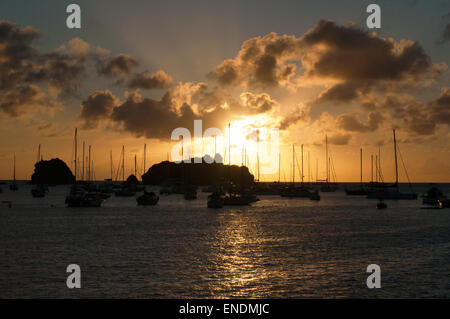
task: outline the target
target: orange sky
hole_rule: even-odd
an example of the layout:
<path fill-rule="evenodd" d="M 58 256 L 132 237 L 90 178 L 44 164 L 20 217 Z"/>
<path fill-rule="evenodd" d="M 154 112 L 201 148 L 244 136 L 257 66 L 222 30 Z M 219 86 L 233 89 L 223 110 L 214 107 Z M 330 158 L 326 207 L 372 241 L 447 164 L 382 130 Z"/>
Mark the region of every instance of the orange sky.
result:
<path fill-rule="evenodd" d="M 292 164 L 292 143 L 296 145 L 296 159 L 301 163 L 300 148 L 304 144 L 304 180 L 315 179 L 318 162 L 318 179 L 325 178 L 325 134 L 329 139 L 329 145 L 338 181 L 360 181 L 359 149 L 364 148 L 363 174 L 366 181 L 370 180 L 370 156 L 381 150 L 382 172 L 386 182 L 394 179 L 392 129 L 396 128 L 398 142 L 411 182 L 449 182 L 450 74 L 448 63 L 450 39 L 446 38 L 445 27 L 450 28 L 442 9 L 430 4 L 409 8 L 410 18 L 420 13 L 437 18 L 423 30 L 421 24 L 410 24 L 408 16 L 403 17 L 408 29 L 386 8 L 385 27 L 374 33 L 366 28 L 358 6 L 347 8 L 355 17 L 349 17 L 341 11 L 324 13 L 312 4 L 309 20 L 298 22 L 286 12 L 286 19 L 275 19 L 270 28 L 251 18 L 240 21 L 242 29 L 212 27 L 214 22 L 194 18 L 202 13 L 194 10 L 187 14 L 197 23 L 183 30 L 160 20 L 161 14 L 153 19 L 131 19 L 124 17 L 130 27 L 123 30 L 107 21 L 102 27 L 90 16 L 89 28 L 74 32 L 56 29 L 54 33 L 48 32 L 56 21 L 41 21 L 29 16 L 23 18 L 12 6 L 2 11 L 0 51 L 0 180 L 12 178 L 14 153 L 17 158 L 17 179 L 30 179 L 40 143 L 44 159 L 59 157 L 73 168 L 73 137 L 75 126 L 79 129 L 78 149 L 80 158 L 83 141 L 92 146 L 96 180 L 110 177 L 109 153 L 113 151 L 113 163 L 116 171 L 122 146 L 126 149 L 126 174 L 134 173 L 134 156 L 137 155 L 138 173 L 142 173 L 143 147 L 147 143 L 147 167 L 166 159 L 177 141 L 170 141 L 172 131 L 178 127 L 186 127 L 193 132 L 194 120 L 203 120 L 203 130 L 216 127 L 224 132 L 231 121 L 232 163 L 241 164 L 243 147 L 247 149 L 251 171 L 255 173 L 257 144 L 254 136 L 257 129 L 280 129 L 281 180 L 291 180 Z M 278 172 L 261 176 L 261 180 L 278 180 Z M 224 14 L 252 9 L 229 6 Z M 213 153 L 212 144 L 203 140 L 205 153 Z M 400 181 L 408 181 L 399 160 Z M 269 164 L 278 158 L 277 153 L 269 159 L 259 158 Z M 151 21 L 161 21 L 160 30 L 151 25 Z M 220 145 L 218 152 L 223 153 L 227 145 Z M 254 14 L 261 17 L 269 13 L 260 11 Z M 110 10 L 120 11 L 115 3 Z M 296 181 L 301 179 L 296 167 Z"/>

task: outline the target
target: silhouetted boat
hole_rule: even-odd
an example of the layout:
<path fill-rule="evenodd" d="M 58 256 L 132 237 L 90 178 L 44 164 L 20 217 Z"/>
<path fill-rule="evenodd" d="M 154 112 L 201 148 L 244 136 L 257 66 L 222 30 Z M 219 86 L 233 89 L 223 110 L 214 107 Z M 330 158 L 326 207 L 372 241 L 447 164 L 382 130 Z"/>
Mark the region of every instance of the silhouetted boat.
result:
<path fill-rule="evenodd" d="M 436 187 L 432 187 L 421 197 L 423 197 L 423 201 L 422 199 L 423 204 L 427 205 L 431 205 L 438 206 L 439 204 L 439 200 L 444 200 L 448 198 L 443 194 L 441 190 L 440 190 Z"/>
<path fill-rule="evenodd" d="M 283 197 L 288 197 L 295 198 L 293 197 L 300 198 L 309 198 L 310 194 L 311 195 L 309 190 L 303 187 L 297 187 L 293 185 L 289 186 L 287 186 L 281 189 L 280 195 Z"/>
<path fill-rule="evenodd" d="M 159 197 L 153 192 L 148 192 L 145 190 L 144 189 L 144 194 L 136 198 L 138 205 L 146 206 L 155 205 L 158 203 L 159 199 Z"/>
<path fill-rule="evenodd" d="M 75 129 L 74 144 L 75 150 L 74 154 L 75 154 L 74 168 L 75 174 L 75 184 L 71 186 L 69 194 L 66 197 L 65 203 L 70 207 L 100 207 L 104 200 L 98 192 L 88 192 L 88 186 L 81 184 L 77 184 L 77 129 Z"/>
<path fill-rule="evenodd" d="M 84 186 L 80 185 L 73 185 L 70 190 L 69 194 L 66 198 L 66 204 L 70 207 L 100 207 L 104 201 L 100 194 L 96 193 L 89 193 Z"/>
<path fill-rule="evenodd" d="M 124 186 L 119 190 L 115 191 L 115 196 L 118 197 L 132 197 L 136 195 L 136 192 L 130 188 Z"/>
<path fill-rule="evenodd" d="M 246 197 L 241 194 L 237 193 L 228 193 L 224 198 L 224 205 L 235 206 L 242 206 L 249 205 L 254 201 L 250 198 Z"/>
<path fill-rule="evenodd" d="M 190 185 L 189 185 L 185 187 L 184 194 L 184 199 L 187 200 L 196 200 L 197 198 L 197 190 L 196 186 Z"/>
<path fill-rule="evenodd" d="M 385 209 L 387 208 L 387 204 L 385 203 L 381 200 L 380 201 L 380 202 L 376 204 L 376 208 L 379 209 Z"/>
<path fill-rule="evenodd" d="M 212 194 L 208 196 L 208 199 L 207 204 L 208 208 L 222 208 L 224 205 L 224 200 L 222 196 L 218 193 L 217 192 L 213 192 Z"/>
<path fill-rule="evenodd" d="M 385 186 L 381 188 L 375 189 L 370 191 L 367 196 L 368 199 L 399 200 L 414 200 L 418 198 L 417 193 L 403 193 L 399 191 L 398 180 L 398 174 L 397 151 L 397 147 L 395 129 L 393 130 L 394 144 L 395 170 L 396 178 L 395 184 L 391 186 Z"/>
<path fill-rule="evenodd" d="M 439 202 L 439 207 L 442 208 L 450 208 L 450 200 L 448 199 L 441 199 L 437 202 Z"/>
<path fill-rule="evenodd" d="M 323 192 L 334 192 L 338 189 L 338 185 L 335 183 L 330 182 L 331 176 L 330 177 L 331 165 L 331 157 L 328 156 L 328 144 L 327 135 L 326 137 L 326 179 L 325 184 L 320 187 L 320 191 Z M 334 173 L 334 168 L 333 171 Z"/>
<path fill-rule="evenodd" d="M 48 193 L 48 187 L 45 185 L 39 184 L 31 190 L 32 196 L 36 198 L 40 198 L 45 197 Z"/>
<path fill-rule="evenodd" d="M 310 191 L 309 198 L 311 200 L 319 201 L 321 198 L 318 190 L 314 190 L 316 191 Z"/>
<path fill-rule="evenodd" d="M 367 187 L 365 187 L 363 183 L 362 170 L 362 149 L 360 149 L 360 184 L 359 186 L 355 188 L 345 187 L 345 191 L 347 195 L 352 195 L 361 196 L 366 195 L 368 194 L 368 190 Z"/>

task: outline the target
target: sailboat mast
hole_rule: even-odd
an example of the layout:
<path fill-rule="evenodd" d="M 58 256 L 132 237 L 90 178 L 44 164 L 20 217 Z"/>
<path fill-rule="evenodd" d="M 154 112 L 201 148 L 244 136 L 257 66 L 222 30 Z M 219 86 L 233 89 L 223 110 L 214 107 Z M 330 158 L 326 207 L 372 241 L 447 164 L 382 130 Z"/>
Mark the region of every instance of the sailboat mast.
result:
<path fill-rule="evenodd" d="M 113 162 L 112 155 L 112 150 L 110 150 L 110 167 L 111 181 L 113 180 L 113 165 L 112 160 Z"/>
<path fill-rule="evenodd" d="M 281 179 L 281 154 L 279 151 L 279 155 L 278 168 L 278 183 L 280 183 Z"/>
<path fill-rule="evenodd" d="M 16 156 L 14 152 L 14 161 L 13 176 L 13 180 L 15 184 L 16 178 Z"/>
<path fill-rule="evenodd" d="M 311 177 L 311 167 L 310 163 L 311 165 L 310 160 L 310 153 L 308 150 L 308 181 L 310 184 L 312 180 Z"/>
<path fill-rule="evenodd" d="M 134 160 L 134 174 L 136 178 L 137 175 L 137 160 L 136 155 L 135 153 Z"/>
<path fill-rule="evenodd" d="M 89 145 L 88 154 L 88 180 L 90 183 L 92 175 L 91 156 L 91 145 Z"/>
<path fill-rule="evenodd" d="M 318 180 L 318 158 L 316 158 L 316 183 Z"/>
<path fill-rule="evenodd" d="M 378 172 L 378 157 L 376 154 L 375 159 L 375 171 L 376 181 L 378 184 L 378 175 L 379 177 Z"/>
<path fill-rule="evenodd" d="M 395 129 L 393 129 L 394 145 L 395 162 L 395 166 L 396 180 L 396 186 L 398 186 L 398 172 L 397 155 L 397 149 L 396 138 L 396 134 Z"/>
<path fill-rule="evenodd" d="M 379 181 L 382 182 L 382 178 L 381 163 L 381 148 L 379 145 L 378 160 L 378 167 Z"/>
<path fill-rule="evenodd" d="M 85 141 L 83 141 L 83 145 L 82 160 L 82 175 L 81 179 L 84 180 L 85 178 Z"/>
<path fill-rule="evenodd" d="M 304 168 L 303 153 L 303 144 L 301 144 L 301 160 L 302 166 L 301 173 L 302 171 L 301 182 L 303 185 L 304 181 Z"/>
<path fill-rule="evenodd" d="M 373 153 L 371 156 L 371 183 L 373 183 Z"/>
<path fill-rule="evenodd" d="M 77 180 L 77 128 L 75 128 L 75 138 L 74 142 L 75 152 L 75 158 L 74 165 L 75 175 L 74 173 L 75 177 L 75 183 Z"/>
<path fill-rule="evenodd" d="M 228 124 L 229 130 L 228 134 L 229 136 L 229 146 L 228 155 L 229 159 L 228 163 L 230 167 L 231 163 L 231 123 Z"/>
<path fill-rule="evenodd" d="M 144 144 L 144 161 L 143 165 L 144 165 L 143 169 L 144 171 L 144 175 L 146 172 L 146 144 Z"/>
<path fill-rule="evenodd" d="M 125 176 L 124 161 L 125 154 L 124 151 L 124 145 L 122 148 L 122 179 L 124 183 L 125 181 Z"/>
<path fill-rule="evenodd" d="M 293 143 L 292 148 L 292 184 L 295 184 L 295 154 L 294 156 L 295 152 L 295 147 Z"/>
<path fill-rule="evenodd" d="M 362 169 L 362 147 L 360 150 L 360 181 L 361 185 L 363 184 Z"/>
<path fill-rule="evenodd" d="M 328 184 L 329 180 L 329 165 L 328 160 L 329 162 L 328 155 L 328 145 L 327 134 L 326 136 L 326 181 Z"/>

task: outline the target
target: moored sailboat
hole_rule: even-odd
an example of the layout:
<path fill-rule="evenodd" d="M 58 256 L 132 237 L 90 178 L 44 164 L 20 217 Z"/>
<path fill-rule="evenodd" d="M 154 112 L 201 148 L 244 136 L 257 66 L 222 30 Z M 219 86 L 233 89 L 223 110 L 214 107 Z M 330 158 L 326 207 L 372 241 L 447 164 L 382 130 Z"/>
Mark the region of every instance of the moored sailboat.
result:
<path fill-rule="evenodd" d="M 138 205 L 145 206 L 152 206 L 157 204 L 159 200 L 159 197 L 153 192 L 148 192 L 145 190 L 144 189 L 144 194 L 136 198 Z"/>
<path fill-rule="evenodd" d="M 394 128 L 393 132 L 394 144 L 394 149 L 395 171 L 395 175 L 396 177 L 395 184 L 386 187 L 374 189 L 369 192 L 367 196 L 368 199 L 392 200 L 416 200 L 418 196 L 417 197 L 417 193 L 404 193 L 400 192 L 399 188 L 398 175 L 397 150 L 396 133 Z"/>
<path fill-rule="evenodd" d="M 104 200 L 101 195 L 97 192 L 90 192 L 86 185 L 81 184 L 77 184 L 77 129 L 75 129 L 74 143 L 75 151 L 74 153 L 75 155 L 74 169 L 75 173 L 75 183 L 71 186 L 69 194 L 66 197 L 65 203 L 66 203 L 68 207 L 100 207 Z"/>
<path fill-rule="evenodd" d="M 347 195 L 355 195 L 360 196 L 369 194 L 368 193 L 368 189 L 364 186 L 363 182 L 362 163 L 362 147 L 360 150 L 360 183 L 359 187 L 355 188 L 353 188 L 345 187 L 345 191 Z"/>

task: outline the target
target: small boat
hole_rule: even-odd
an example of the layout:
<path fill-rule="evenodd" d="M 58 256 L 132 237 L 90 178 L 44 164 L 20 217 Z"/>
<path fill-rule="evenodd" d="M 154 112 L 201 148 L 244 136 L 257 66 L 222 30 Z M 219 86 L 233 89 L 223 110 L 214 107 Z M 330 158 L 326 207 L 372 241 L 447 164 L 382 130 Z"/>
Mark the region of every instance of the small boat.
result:
<path fill-rule="evenodd" d="M 159 197 L 153 192 L 148 192 L 145 190 L 144 189 L 144 194 L 136 198 L 138 205 L 145 206 L 155 205 L 158 203 L 159 199 Z"/>
<path fill-rule="evenodd" d="M 31 192 L 33 197 L 37 198 L 41 198 L 45 197 L 48 193 L 48 187 L 45 185 L 40 184 L 31 190 Z"/>
<path fill-rule="evenodd" d="M 320 201 L 321 198 L 319 194 L 318 190 L 317 190 L 313 192 L 310 192 L 309 196 L 308 196 L 310 200 L 319 201 Z"/>
<path fill-rule="evenodd" d="M 442 208 L 450 208 L 450 200 L 448 199 L 441 199 L 437 202 L 439 202 L 439 207 Z"/>
<path fill-rule="evenodd" d="M 197 190 L 195 186 L 187 186 L 184 192 L 184 199 L 187 200 L 196 200 L 197 198 Z"/>
<path fill-rule="evenodd" d="M 368 194 L 368 190 L 362 186 L 361 187 L 355 188 L 349 188 L 345 187 L 345 191 L 347 195 L 354 196 L 364 196 Z"/>
<path fill-rule="evenodd" d="M 80 185 L 73 185 L 70 190 L 70 192 L 67 196 L 65 201 L 68 207 L 100 207 L 104 201 L 102 197 L 97 193 L 91 193 L 87 192 L 84 186 Z"/>
<path fill-rule="evenodd" d="M 115 196 L 118 197 L 131 197 L 135 196 L 136 192 L 131 189 L 127 187 L 122 187 L 120 190 L 116 191 L 115 192 Z"/>
<path fill-rule="evenodd" d="M 293 185 L 289 186 L 288 186 L 282 189 L 280 193 L 281 197 L 288 197 L 295 198 L 293 197 L 300 198 L 307 198 L 309 197 L 311 192 L 306 188 L 302 187 L 296 187 Z"/>
<path fill-rule="evenodd" d="M 224 197 L 224 205 L 235 206 L 241 206 L 250 205 L 253 201 L 249 198 L 247 198 L 238 193 L 231 193 Z"/>
<path fill-rule="evenodd" d="M 376 204 L 376 208 L 379 209 L 385 209 L 387 208 L 387 204 L 382 201 L 384 200 L 380 200 L 380 202 Z"/>
<path fill-rule="evenodd" d="M 224 200 L 222 196 L 219 193 L 215 192 L 208 196 L 208 199 L 207 204 L 208 208 L 222 208 L 224 205 Z"/>
<path fill-rule="evenodd" d="M 423 204 L 427 205 L 431 205 L 438 206 L 439 204 L 439 200 L 444 200 L 448 198 L 436 187 L 431 187 L 427 192 L 427 193 L 422 196 L 423 198 L 422 200 Z"/>

